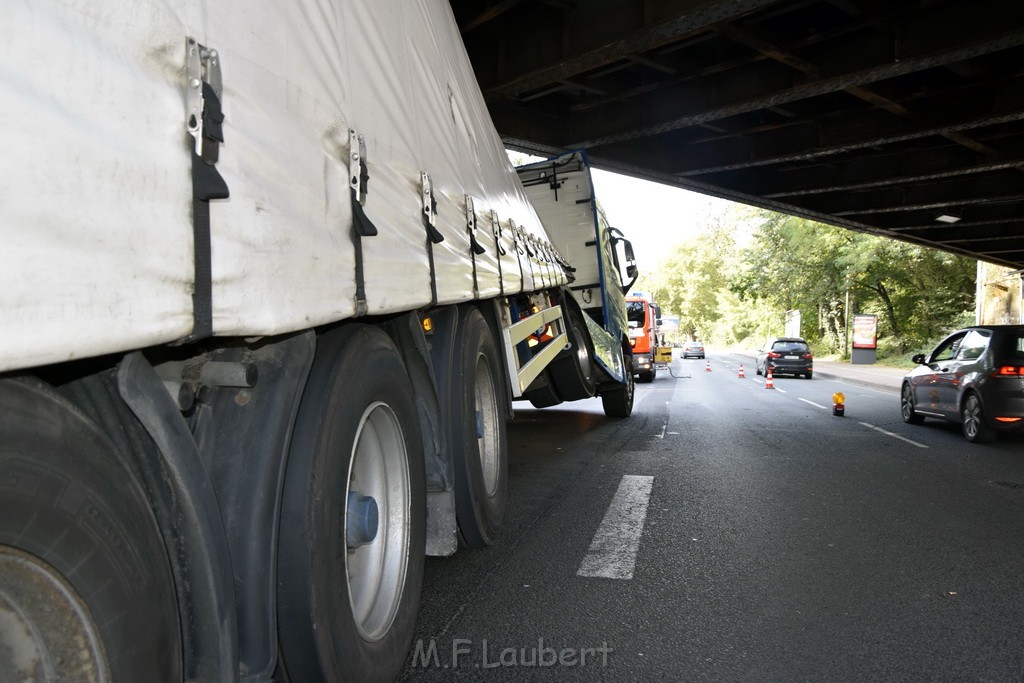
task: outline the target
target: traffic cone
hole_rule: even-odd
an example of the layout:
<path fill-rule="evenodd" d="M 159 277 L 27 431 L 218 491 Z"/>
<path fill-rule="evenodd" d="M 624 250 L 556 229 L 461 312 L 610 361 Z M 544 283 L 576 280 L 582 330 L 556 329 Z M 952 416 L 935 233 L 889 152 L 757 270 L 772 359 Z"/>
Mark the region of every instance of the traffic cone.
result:
<path fill-rule="evenodd" d="M 710 372 L 712 371 L 710 363 L 710 360 L 707 360 L 706 367 L 706 372 Z"/>
<path fill-rule="evenodd" d="M 745 378 L 745 376 L 744 369 L 742 364 L 739 364 L 738 378 Z"/>
<path fill-rule="evenodd" d="M 773 377 L 770 369 L 767 370 L 765 388 L 768 389 L 774 389 Z"/>

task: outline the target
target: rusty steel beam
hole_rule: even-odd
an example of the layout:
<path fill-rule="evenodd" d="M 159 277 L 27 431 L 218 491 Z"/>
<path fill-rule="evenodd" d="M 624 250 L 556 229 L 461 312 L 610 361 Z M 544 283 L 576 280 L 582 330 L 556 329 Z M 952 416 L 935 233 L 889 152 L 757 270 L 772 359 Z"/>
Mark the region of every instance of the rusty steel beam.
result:
<path fill-rule="evenodd" d="M 960 112 L 942 111 L 916 122 L 909 122 L 905 119 L 878 119 L 875 123 L 863 114 L 845 116 L 810 130 L 804 136 L 792 135 L 785 139 L 772 143 L 746 144 L 723 149 L 710 148 L 705 151 L 693 145 L 675 172 L 681 177 L 697 176 L 766 166 L 808 161 L 873 147 L 880 147 L 935 136 L 1024 120 L 1024 97 L 1015 102 L 1007 104 L 1004 110 L 992 114 L 992 107 L 976 102 L 964 102 Z M 772 151 L 758 152 L 759 148 Z"/>
<path fill-rule="evenodd" d="M 968 198 L 955 198 L 910 204 L 882 206 L 871 208 L 857 208 L 838 211 L 830 211 L 829 215 L 839 217 L 872 215 L 889 213 L 947 209 L 953 207 L 961 207 L 994 203 L 1002 203 L 1019 202 L 1024 200 L 1024 191 L 1001 195 L 990 195 Z"/>
<path fill-rule="evenodd" d="M 1010 48 L 1024 45 L 1024 29 L 1014 28 L 996 35 L 948 49 L 908 57 L 852 72 L 796 84 L 792 87 L 737 100 L 717 103 L 713 102 L 682 115 L 652 124 L 635 126 L 624 130 L 589 130 L 566 146 L 593 147 L 655 135 L 731 116 L 753 112 L 771 106 L 777 106 L 887 79 L 905 75 Z"/>
<path fill-rule="evenodd" d="M 867 158 L 847 159 L 830 164 L 828 168 L 817 167 L 794 173 L 773 173 L 766 177 L 762 174 L 755 177 L 765 181 L 752 188 L 749 182 L 739 181 L 748 190 L 773 199 L 872 189 L 892 185 L 905 185 L 1024 167 L 1024 141 L 1015 140 L 1010 143 L 1000 145 L 1002 152 L 994 156 L 982 156 L 954 148 L 939 151 L 931 149 L 884 155 L 878 154 Z M 728 179 L 735 184 L 737 180 Z"/>
<path fill-rule="evenodd" d="M 594 46 L 582 53 L 556 63 L 514 77 L 504 82 L 492 85 L 482 85 L 485 98 L 491 99 L 497 96 L 514 96 L 562 79 L 571 78 L 587 71 L 614 63 L 629 56 L 652 50 L 705 30 L 717 23 L 732 20 L 773 4 L 777 4 L 777 0 L 733 0 L 727 3 L 708 0 L 695 4 L 694 8 L 658 24 L 633 31 L 616 39 Z"/>
<path fill-rule="evenodd" d="M 613 156 L 603 156 L 609 150 L 596 150 L 590 157 L 593 167 L 682 188 L 703 194 L 733 201 L 859 232 L 897 239 L 905 242 L 938 249 L 973 258 L 983 258 L 997 264 L 1017 268 L 1024 264 L 1024 260 L 1019 261 L 1009 257 L 987 256 L 981 252 L 957 245 L 945 245 L 938 241 L 858 220 L 852 216 L 835 216 L 791 203 L 782 202 L 742 192 L 732 187 L 708 184 L 689 178 L 681 178 L 669 173 L 654 170 L 635 161 L 625 161 Z M 1019 219 L 1012 216 L 1002 220 L 1012 223 L 1024 220 L 1024 216 Z M 902 214 L 891 214 L 886 217 L 898 218 Z M 1008 211 L 1015 207 L 1001 204 Z"/>
<path fill-rule="evenodd" d="M 480 13 L 470 20 L 460 26 L 460 30 L 463 35 L 484 24 L 495 19 L 502 14 L 525 1 L 523 0 L 503 0 Z"/>

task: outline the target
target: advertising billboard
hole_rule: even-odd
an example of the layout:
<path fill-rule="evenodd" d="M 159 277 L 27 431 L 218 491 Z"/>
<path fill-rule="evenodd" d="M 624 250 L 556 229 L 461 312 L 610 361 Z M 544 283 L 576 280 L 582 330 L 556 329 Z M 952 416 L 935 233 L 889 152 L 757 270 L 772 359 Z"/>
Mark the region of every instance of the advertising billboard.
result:
<path fill-rule="evenodd" d="M 852 320 L 852 347 L 855 349 L 877 349 L 877 328 L 878 316 L 871 314 L 855 314 Z"/>

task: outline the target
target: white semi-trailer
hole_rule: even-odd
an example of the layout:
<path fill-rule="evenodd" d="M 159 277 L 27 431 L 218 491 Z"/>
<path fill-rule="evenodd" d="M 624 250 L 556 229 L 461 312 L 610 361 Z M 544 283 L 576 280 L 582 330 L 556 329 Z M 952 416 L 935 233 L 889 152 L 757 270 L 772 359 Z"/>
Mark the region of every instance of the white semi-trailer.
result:
<path fill-rule="evenodd" d="M 425 557 L 492 544 L 501 525 L 507 499 L 505 422 L 515 398 L 543 405 L 601 395 L 607 414 L 625 418 L 632 410 L 633 378 L 621 292 L 635 271 L 622 236 L 601 221 L 589 182 L 575 185 L 573 202 L 590 210 L 570 221 L 542 226 L 493 129 L 446 0 L 136 0 L 19 0 L 4 4 L 0 110 L 4 130 L 0 232 L 0 680 L 195 681 L 393 677 L 410 647 Z"/>

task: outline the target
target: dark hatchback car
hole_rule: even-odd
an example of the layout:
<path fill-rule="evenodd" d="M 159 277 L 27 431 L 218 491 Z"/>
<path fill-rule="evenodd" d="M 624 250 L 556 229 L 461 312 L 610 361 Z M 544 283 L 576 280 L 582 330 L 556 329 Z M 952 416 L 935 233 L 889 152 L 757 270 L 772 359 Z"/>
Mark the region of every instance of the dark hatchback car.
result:
<path fill-rule="evenodd" d="M 790 374 L 796 376 L 804 376 L 810 380 L 813 375 L 813 355 L 807 343 L 804 339 L 796 337 L 782 337 L 769 340 L 763 348 L 759 350 L 755 362 L 755 371 L 758 375 L 763 374 L 767 375 L 770 369 L 773 376 L 781 374 Z"/>
<path fill-rule="evenodd" d="M 928 355 L 920 354 L 912 358 L 919 366 L 904 376 L 901 392 L 901 413 L 905 422 L 918 425 L 928 416 L 961 423 L 964 437 L 970 442 L 987 442 L 995 439 L 999 431 L 1024 430 L 1024 325 L 1001 325 L 997 326 L 977 326 L 958 330 L 945 339 Z"/>

